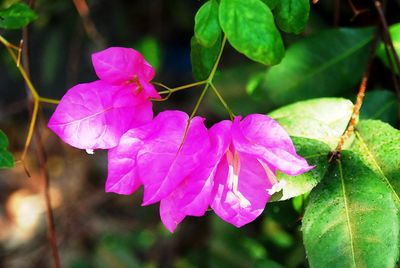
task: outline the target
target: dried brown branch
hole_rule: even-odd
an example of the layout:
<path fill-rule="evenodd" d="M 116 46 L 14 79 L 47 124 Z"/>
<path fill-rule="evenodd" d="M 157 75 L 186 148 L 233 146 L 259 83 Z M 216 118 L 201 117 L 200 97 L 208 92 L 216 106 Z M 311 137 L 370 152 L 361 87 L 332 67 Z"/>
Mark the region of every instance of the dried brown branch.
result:
<path fill-rule="evenodd" d="M 372 67 L 372 63 L 376 53 L 377 46 L 379 39 L 379 29 L 377 29 L 371 46 L 366 67 L 359 87 L 356 101 L 354 105 L 352 114 L 349 122 L 345 131 L 341 137 L 338 144 L 336 148 L 332 153 L 330 157 L 329 162 L 335 159 L 340 158 L 340 153 L 343 149 L 346 142 L 354 131 L 359 115 L 360 111 L 363 101 L 369 78 Z"/>

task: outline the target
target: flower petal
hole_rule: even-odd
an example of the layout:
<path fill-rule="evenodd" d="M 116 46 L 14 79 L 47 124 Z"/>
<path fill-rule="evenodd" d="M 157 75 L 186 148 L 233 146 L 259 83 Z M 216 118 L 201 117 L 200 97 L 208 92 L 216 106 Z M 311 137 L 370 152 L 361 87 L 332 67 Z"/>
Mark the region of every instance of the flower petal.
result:
<path fill-rule="evenodd" d="M 152 103 L 141 95 L 135 95 L 132 87 L 124 86 L 113 86 L 101 81 L 96 81 L 91 83 L 79 84 L 69 90 L 63 97 L 49 121 L 48 126 L 53 131 L 65 142 L 75 147 L 82 149 L 106 149 L 114 147 L 118 144 L 120 137 L 129 129 L 143 124 L 152 120 Z"/>
<path fill-rule="evenodd" d="M 112 84 L 118 85 L 125 84 L 130 81 L 136 76 L 147 82 L 153 78 L 155 74 L 154 70 L 149 63 L 147 63 L 142 55 L 137 51 L 130 48 L 116 47 L 112 47 L 93 54 L 92 57 L 92 62 L 97 76 L 102 80 Z"/>
<path fill-rule="evenodd" d="M 289 175 L 297 175 L 305 172 L 313 168 L 313 166 L 309 166 L 306 160 L 302 157 L 298 156 L 288 134 L 271 118 L 261 115 L 250 115 L 240 123 L 240 118 L 235 118 L 232 128 L 233 144 L 237 151 L 241 153 L 251 155 L 263 159 L 264 161 L 277 168 L 281 171 Z"/>
<path fill-rule="evenodd" d="M 216 169 L 221 158 L 225 153 L 230 142 L 230 133 L 231 121 L 222 121 L 211 128 L 209 132 L 211 143 L 210 151 L 204 151 L 203 157 L 206 161 L 185 178 L 177 188 L 167 197 L 161 200 L 160 207 L 160 216 L 165 226 L 172 232 L 173 232 L 176 227 L 187 215 L 192 216 L 202 216 L 207 210 L 211 201 L 211 193 L 213 186 L 213 181 Z"/>
<path fill-rule="evenodd" d="M 216 214 L 224 220 L 238 227 L 240 227 L 256 219 L 262 212 L 270 196 L 268 195 L 267 190 L 271 188 L 272 184 L 268 178 L 267 174 L 261 164 L 256 158 L 246 155 L 239 154 L 240 168 L 238 179 L 238 186 L 236 192 L 229 184 L 229 165 L 228 158 L 224 157 L 218 167 L 215 179 L 215 183 L 213 193 L 213 201 L 211 205 Z"/>
<path fill-rule="evenodd" d="M 139 169 L 139 175 L 145 187 L 143 205 L 154 203 L 168 196 L 184 179 L 188 175 L 205 161 L 202 158 L 203 152 L 209 149 L 210 142 L 207 130 L 203 123 L 204 119 L 197 117 L 193 118 L 184 141 L 185 132 L 188 120 L 187 114 L 177 111 L 166 111 L 159 114 L 149 125 L 148 136 L 143 140 L 144 144 L 137 157 Z M 184 139 L 182 147 L 181 145 Z"/>
<path fill-rule="evenodd" d="M 122 136 L 120 142 L 117 147 L 110 149 L 108 153 L 108 175 L 105 188 L 107 192 L 113 192 L 119 194 L 127 195 L 131 194 L 139 188 L 142 184 L 138 176 L 136 156 L 143 144 L 142 139 L 146 133 L 140 128 L 135 129 L 131 129 Z"/>
<path fill-rule="evenodd" d="M 269 117 L 265 115 L 261 114 L 250 114 L 240 121 L 240 117 L 235 118 L 235 124 L 239 124 L 242 132 L 244 136 L 252 142 L 254 142 L 267 148 L 281 148 L 293 154 L 297 152 L 296 151 L 291 139 L 287 132 L 276 121 Z"/>

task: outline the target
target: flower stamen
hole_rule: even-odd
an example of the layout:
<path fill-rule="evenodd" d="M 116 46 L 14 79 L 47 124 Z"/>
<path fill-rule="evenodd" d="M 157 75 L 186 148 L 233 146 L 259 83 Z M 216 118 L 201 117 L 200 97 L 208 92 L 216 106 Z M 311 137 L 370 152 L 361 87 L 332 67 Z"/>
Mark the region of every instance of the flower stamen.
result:
<path fill-rule="evenodd" d="M 235 151 L 233 155 L 229 149 L 227 153 L 227 158 L 229 167 L 228 174 L 228 182 L 227 184 L 228 186 L 239 201 L 240 206 L 244 208 L 249 207 L 251 204 L 249 200 L 244 197 L 242 193 L 238 190 L 238 183 L 240 168 L 240 160 L 237 152 Z"/>

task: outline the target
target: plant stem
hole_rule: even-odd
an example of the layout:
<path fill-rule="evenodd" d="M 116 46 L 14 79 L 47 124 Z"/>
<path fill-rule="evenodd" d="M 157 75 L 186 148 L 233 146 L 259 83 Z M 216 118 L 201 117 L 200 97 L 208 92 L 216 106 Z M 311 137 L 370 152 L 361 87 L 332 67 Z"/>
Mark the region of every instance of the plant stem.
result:
<path fill-rule="evenodd" d="M 226 42 L 227 39 L 226 36 L 224 36 L 222 42 L 220 50 L 216 60 L 208 78 L 206 81 L 208 82 L 206 83 L 211 83 L 215 75 L 217 69 L 223 52 Z"/>
<path fill-rule="evenodd" d="M 222 96 L 212 82 L 211 84 L 210 82 L 210 85 L 214 92 L 218 98 L 219 100 L 227 111 L 229 115 L 231 120 L 233 120 L 235 116 L 231 109 L 229 107 L 226 102 L 223 98 Z"/>
<path fill-rule="evenodd" d="M 336 148 L 332 153 L 330 157 L 329 162 L 330 162 L 334 159 L 338 159 L 345 143 L 354 131 L 357 122 L 364 97 L 372 66 L 372 63 L 375 56 L 378 42 L 379 38 L 379 29 L 377 29 L 370 49 L 367 65 L 362 78 L 359 88 L 356 101 L 354 105 L 352 114 L 349 122 L 345 131 L 342 135 Z"/>

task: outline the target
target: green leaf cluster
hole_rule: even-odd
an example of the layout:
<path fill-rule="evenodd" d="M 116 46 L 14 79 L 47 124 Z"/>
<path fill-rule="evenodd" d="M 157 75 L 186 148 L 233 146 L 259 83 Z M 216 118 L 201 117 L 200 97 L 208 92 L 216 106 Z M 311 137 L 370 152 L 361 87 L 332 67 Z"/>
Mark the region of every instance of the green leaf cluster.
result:
<path fill-rule="evenodd" d="M 18 29 L 22 28 L 26 26 L 31 22 L 37 19 L 37 15 L 33 10 L 29 8 L 29 6 L 23 3 L 15 3 L 6 9 L 2 10 L 0 10 L 0 28 L 9 29 Z"/>
<path fill-rule="evenodd" d="M 216 57 L 220 49 L 222 31 L 232 47 L 253 61 L 267 65 L 274 65 L 279 63 L 283 58 L 285 51 L 284 45 L 278 28 L 285 32 L 298 34 L 304 30 L 308 20 L 310 7 L 308 0 L 294 0 L 274 1 L 250 0 L 246 1 L 236 0 L 209 0 L 202 5 L 195 17 L 194 36 L 191 42 L 191 49 L 192 71 L 196 79 L 201 80 L 205 79 L 210 72 Z"/>
<path fill-rule="evenodd" d="M 269 114 L 274 118 L 292 135 L 298 154 L 306 158 L 309 163 L 316 166 L 312 171 L 293 177 L 278 173 L 279 179 L 284 179 L 287 183 L 283 190 L 272 197 L 272 201 L 283 200 L 311 192 L 307 201 L 302 227 L 304 243 L 308 259 L 311 267 L 393 267 L 398 260 L 399 241 L 400 175 L 400 131 L 379 120 L 361 120 L 356 126 L 355 133 L 337 159 L 329 163 L 330 153 L 333 149 L 351 116 L 352 103 L 344 99 L 333 98 L 311 99 L 283 107 Z M 299 124 L 300 117 L 304 117 Z M 293 125 L 298 122 L 297 128 Z"/>

